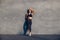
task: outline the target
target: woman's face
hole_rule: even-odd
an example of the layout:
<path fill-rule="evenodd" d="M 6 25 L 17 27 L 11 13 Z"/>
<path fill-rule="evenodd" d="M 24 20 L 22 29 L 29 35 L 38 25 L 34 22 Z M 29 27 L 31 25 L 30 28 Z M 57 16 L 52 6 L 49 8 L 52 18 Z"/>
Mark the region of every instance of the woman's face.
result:
<path fill-rule="evenodd" d="M 31 13 L 31 10 L 29 8 L 29 13 Z"/>

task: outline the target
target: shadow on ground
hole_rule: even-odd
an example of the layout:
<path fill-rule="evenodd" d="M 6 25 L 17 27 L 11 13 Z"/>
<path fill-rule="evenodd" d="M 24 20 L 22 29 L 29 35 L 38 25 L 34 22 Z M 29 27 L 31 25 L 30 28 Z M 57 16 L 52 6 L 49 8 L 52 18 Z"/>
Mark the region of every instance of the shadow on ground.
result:
<path fill-rule="evenodd" d="M 0 35 L 0 40 L 60 40 L 60 35 L 32 35 L 30 38 L 30 36 L 18 35 L 20 34 L 15 35 L 11 34 L 13 35 Z"/>

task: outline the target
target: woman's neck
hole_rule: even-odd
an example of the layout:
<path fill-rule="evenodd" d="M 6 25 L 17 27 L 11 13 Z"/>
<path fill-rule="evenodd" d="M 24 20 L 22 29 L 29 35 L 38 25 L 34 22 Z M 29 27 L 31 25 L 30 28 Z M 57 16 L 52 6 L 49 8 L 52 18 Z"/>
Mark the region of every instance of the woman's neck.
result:
<path fill-rule="evenodd" d="M 31 14 L 30 12 L 29 14 Z"/>

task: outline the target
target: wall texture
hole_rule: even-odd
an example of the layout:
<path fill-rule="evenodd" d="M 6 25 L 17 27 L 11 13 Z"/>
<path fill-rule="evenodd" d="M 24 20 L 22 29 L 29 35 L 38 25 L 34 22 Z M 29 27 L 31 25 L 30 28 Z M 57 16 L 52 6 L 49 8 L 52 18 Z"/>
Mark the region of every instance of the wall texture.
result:
<path fill-rule="evenodd" d="M 23 28 L 24 20 L 24 16 L 26 13 L 26 9 L 30 7 L 32 7 L 36 10 L 35 14 L 33 18 L 32 30 L 32 34 L 60 34 L 60 0 L 0 0 L 0 34 L 18 34 L 23 33 Z"/>

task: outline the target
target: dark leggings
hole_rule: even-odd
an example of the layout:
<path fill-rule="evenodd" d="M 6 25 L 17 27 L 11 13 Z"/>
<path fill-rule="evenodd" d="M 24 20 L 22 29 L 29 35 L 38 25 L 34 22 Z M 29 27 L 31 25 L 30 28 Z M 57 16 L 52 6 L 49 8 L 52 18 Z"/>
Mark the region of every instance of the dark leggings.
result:
<path fill-rule="evenodd" d="M 27 29 L 31 32 L 31 30 L 32 20 L 28 20 L 28 25 Z"/>

